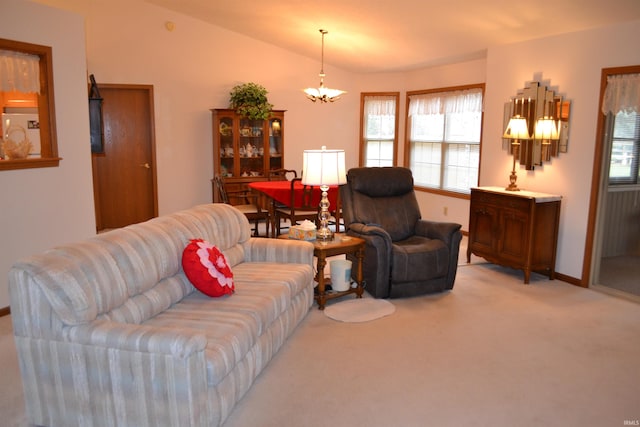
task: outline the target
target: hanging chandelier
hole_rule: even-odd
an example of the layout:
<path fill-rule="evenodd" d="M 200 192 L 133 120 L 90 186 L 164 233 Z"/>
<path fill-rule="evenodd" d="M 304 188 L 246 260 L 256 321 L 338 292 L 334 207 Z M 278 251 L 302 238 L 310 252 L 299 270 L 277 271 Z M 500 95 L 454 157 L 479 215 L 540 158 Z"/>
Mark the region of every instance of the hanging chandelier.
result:
<path fill-rule="evenodd" d="M 325 74 L 323 69 L 324 67 L 324 36 L 328 33 L 326 30 L 320 29 L 319 31 L 322 36 L 321 65 L 321 69 L 319 74 L 320 80 L 320 84 L 318 88 L 308 88 L 304 89 L 306 96 L 313 102 L 319 101 L 322 103 L 333 102 L 339 99 L 342 94 L 347 92 L 337 89 L 331 89 L 324 86 L 324 80 Z"/>

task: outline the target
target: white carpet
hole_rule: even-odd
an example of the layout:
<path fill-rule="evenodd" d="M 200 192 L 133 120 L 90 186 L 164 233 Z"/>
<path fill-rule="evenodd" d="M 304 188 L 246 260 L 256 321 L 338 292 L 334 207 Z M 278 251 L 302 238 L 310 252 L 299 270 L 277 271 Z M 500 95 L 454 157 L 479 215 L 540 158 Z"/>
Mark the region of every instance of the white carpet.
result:
<path fill-rule="evenodd" d="M 395 306 L 390 302 L 386 300 L 370 298 L 356 298 L 335 303 L 331 305 L 327 305 L 324 310 L 324 314 L 331 319 L 343 322 L 353 323 L 366 322 L 381 318 L 395 313 Z"/>

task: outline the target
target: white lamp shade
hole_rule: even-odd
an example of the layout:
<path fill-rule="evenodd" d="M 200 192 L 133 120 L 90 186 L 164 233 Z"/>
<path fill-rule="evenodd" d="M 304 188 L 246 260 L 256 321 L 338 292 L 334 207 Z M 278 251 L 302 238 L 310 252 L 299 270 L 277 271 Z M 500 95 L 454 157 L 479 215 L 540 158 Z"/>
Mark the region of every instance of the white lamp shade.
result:
<path fill-rule="evenodd" d="M 535 138 L 538 139 L 551 140 L 555 140 L 559 139 L 559 135 L 557 126 L 555 121 L 551 118 L 547 117 L 543 117 L 536 122 L 535 131 Z"/>
<path fill-rule="evenodd" d="M 530 139 L 530 137 L 526 119 L 518 115 L 511 118 L 505 131 L 503 137 L 511 139 Z"/>
<path fill-rule="evenodd" d="M 321 150 L 304 150 L 303 155 L 303 169 L 302 184 L 318 186 L 325 185 L 329 186 L 346 184 L 345 155 L 344 150 L 332 149 L 327 149 L 323 146 Z"/>

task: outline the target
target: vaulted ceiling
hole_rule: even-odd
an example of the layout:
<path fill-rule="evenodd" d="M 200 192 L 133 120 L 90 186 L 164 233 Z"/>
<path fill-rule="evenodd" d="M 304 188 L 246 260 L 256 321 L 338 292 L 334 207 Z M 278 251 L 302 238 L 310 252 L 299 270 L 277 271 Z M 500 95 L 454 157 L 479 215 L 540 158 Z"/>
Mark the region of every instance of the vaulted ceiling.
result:
<path fill-rule="evenodd" d="M 328 30 L 325 40 L 325 63 L 354 72 L 373 72 L 405 70 L 485 57 L 487 47 L 626 22 L 640 20 L 640 0 L 546 0 L 526 1 L 504 0 L 235 0 L 144 0 L 150 3 L 176 11 L 308 57 L 320 60 L 321 40 L 319 29 Z"/>

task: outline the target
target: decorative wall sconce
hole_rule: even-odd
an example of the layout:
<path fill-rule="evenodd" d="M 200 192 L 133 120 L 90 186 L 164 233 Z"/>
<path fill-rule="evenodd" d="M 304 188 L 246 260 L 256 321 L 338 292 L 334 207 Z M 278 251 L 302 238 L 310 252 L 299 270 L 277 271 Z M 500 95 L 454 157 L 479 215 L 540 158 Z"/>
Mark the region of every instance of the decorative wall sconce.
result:
<path fill-rule="evenodd" d="M 504 106 L 504 123 L 503 148 L 507 149 L 514 157 L 514 164 L 511 177 L 512 181 L 507 189 L 517 190 L 515 183 L 515 159 L 528 170 L 534 170 L 535 166 L 542 166 L 543 162 L 549 162 L 552 157 L 556 157 L 562 152 L 567 152 L 569 131 L 570 101 L 538 81 L 533 81 L 528 83 Z M 525 120 L 518 124 L 516 128 L 511 125 L 511 121 L 516 118 Z M 526 128 L 526 132 L 521 130 L 522 125 Z"/>

